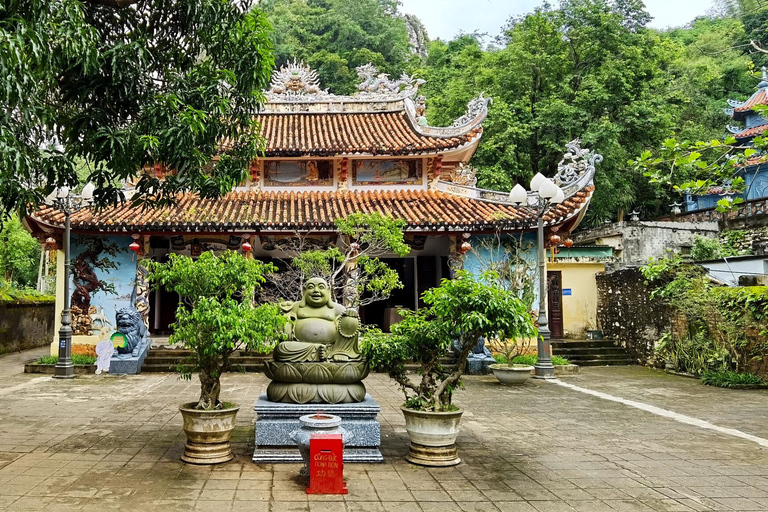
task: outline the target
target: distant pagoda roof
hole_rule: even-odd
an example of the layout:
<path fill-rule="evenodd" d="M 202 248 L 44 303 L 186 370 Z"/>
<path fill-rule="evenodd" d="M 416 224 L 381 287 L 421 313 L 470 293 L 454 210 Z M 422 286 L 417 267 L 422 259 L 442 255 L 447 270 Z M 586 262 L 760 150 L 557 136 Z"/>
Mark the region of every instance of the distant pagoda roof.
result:
<path fill-rule="evenodd" d="M 747 118 L 749 114 L 755 114 L 753 108 L 758 105 L 768 105 L 768 70 L 763 66 L 761 80 L 757 86 L 757 91 L 750 96 L 746 101 L 730 100 L 726 101 L 731 108 L 725 110 L 725 113 L 737 121 L 743 121 Z"/>

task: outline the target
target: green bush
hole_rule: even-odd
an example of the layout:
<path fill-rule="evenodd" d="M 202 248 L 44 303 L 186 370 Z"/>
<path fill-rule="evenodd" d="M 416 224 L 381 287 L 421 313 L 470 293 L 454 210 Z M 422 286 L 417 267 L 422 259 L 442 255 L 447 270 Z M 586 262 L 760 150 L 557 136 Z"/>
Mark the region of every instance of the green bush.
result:
<path fill-rule="evenodd" d="M 526 354 L 518 356 L 513 359 L 513 364 L 521 364 L 533 366 L 538 362 L 538 354 Z M 552 364 L 556 366 L 562 366 L 566 365 L 571 364 L 566 358 L 559 356 L 552 355 L 551 358 Z"/>
<path fill-rule="evenodd" d="M 727 388 L 736 386 L 757 385 L 763 385 L 768 384 L 762 378 L 752 373 L 741 373 L 732 371 L 718 372 L 709 370 L 704 372 L 701 380 L 706 385 Z"/>
<path fill-rule="evenodd" d="M 509 362 L 506 356 L 502 354 L 494 354 L 493 357 L 498 364 L 508 364 Z"/>
<path fill-rule="evenodd" d="M 88 355 L 73 355 L 71 358 L 73 364 L 78 365 L 90 365 L 96 363 L 96 357 Z M 44 356 L 34 363 L 36 364 L 56 364 L 58 361 L 58 356 Z"/>

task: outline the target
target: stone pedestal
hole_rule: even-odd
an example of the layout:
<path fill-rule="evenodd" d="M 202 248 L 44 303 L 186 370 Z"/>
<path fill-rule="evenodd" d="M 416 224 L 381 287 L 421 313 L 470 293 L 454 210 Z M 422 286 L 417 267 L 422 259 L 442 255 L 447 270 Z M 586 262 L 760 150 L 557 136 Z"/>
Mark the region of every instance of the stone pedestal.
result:
<path fill-rule="evenodd" d="M 490 365 L 497 363 L 492 357 L 471 357 L 467 359 L 466 373 L 469 375 L 482 375 L 491 374 Z"/>
<path fill-rule="evenodd" d="M 137 356 L 131 356 L 130 354 L 122 355 L 114 354 L 110 361 L 109 374 L 137 374 L 141 372 L 141 367 L 148 353 L 151 343 L 148 338 L 145 342 L 142 342 Z"/>
<path fill-rule="evenodd" d="M 254 407 L 256 413 L 255 432 L 255 449 L 252 461 L 256 463 L 302 462 L 298 447 L 289 435 L 301 427 L 299 420 L 301 416 L 319 412 L 340 417 L 342 421 L 341 427 L 354 435 L 344 449 L 344 462 L 382 462 L 383 458 L 380 451 L 380 425 L 376 418 L 381 409 L 370 394 L 366 394 L 364 402 L 355 403 L 327 404 L 294 404 L 270 402 L 264 392 L 259 398 Z"/>

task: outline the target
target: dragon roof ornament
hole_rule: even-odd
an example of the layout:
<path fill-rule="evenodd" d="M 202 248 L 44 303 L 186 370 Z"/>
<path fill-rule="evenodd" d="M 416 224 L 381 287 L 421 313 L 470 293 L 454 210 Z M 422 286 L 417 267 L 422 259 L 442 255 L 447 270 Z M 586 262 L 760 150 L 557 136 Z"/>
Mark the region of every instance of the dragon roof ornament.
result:
<path fill-rule="evenodd" d="M 485 98 L 482 92 L 479 97 L 472 99 L 468 104 L 467 112 L 452 123 L 452 127 L 462 127 L 470 123 L 480 116 L 484 118 L 487 114 L 488 108 L 493 102 L 492 98 Z"/>
<path fill-rule="evenodd" d="M 354 96 L 376 99 L 384 98 L 387 99 L 400 99 L 413 96 L 418 92 L 418 88 L 426 82 L 422 79 L 417 79 L 404 73 L 396 80 L 390 79 L 389 74 L 385 73 L 379 73 L 378 68 L 371 63 L 356 67 L 357 76 L 363 81 L 356 85 L 358 90 Z"/>
<path fill-rule="evenodd" d="M 553 180 L 561 187 L 566 187 L 578 181 L 582 176 L 595 174 L 595 166 L 603 161 L 603 156 L 590 150 L 585 148 L 580 148 L 581 140 L 577 138 L 566 144 L 567 150 L 557 167 L 557 172 Z"/>

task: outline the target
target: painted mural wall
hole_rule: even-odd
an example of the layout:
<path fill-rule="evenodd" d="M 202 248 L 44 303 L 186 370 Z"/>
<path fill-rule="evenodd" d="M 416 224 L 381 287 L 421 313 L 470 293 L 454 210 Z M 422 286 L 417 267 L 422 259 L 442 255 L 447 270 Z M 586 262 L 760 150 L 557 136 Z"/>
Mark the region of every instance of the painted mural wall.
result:
<path fill-rule="evenodd" d="M 70 287 L 73 316 L 73 330 L 75 335 L 87 335 L 90 331 L 90 317 L 95 314 L 104 314 L 114 326 L 116 310 L 130 305 L 136 279 L 137 262 L 135 256 L 128 248 L 132 240 L 129 236 L 94 236 L 74 235 L 72 239 L 72 269 Z"/>

